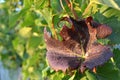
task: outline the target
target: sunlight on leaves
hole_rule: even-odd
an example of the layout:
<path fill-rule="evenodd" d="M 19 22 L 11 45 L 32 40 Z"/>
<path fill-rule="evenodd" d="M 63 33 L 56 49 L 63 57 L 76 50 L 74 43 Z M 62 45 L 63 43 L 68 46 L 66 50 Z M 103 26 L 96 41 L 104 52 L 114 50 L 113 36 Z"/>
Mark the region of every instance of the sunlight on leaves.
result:
<path fill-rule="evenodd" d="M 19 34 L 23 37 L 25 38 L 30 37 L 31 32 L 32 28 L 28 27 L 24 27 L 20 29 Z"/>

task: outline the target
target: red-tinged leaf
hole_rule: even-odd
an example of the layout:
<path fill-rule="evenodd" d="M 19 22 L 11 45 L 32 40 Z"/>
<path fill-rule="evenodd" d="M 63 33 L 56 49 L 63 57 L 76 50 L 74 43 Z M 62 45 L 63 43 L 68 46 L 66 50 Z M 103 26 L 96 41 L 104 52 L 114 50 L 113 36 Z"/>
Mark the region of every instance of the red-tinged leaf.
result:
<path fill-rule="evenodd" d="M 66 41 L 71 39 L 77 41 L 79 44 L 79 40 L 77 32 L 75 32 L 75 30 L 71 28 L 66 27 L 68 26 L 63 26 L 62 31 L 61 29 L 60 34 L 63 39 L 63 41 Z"/>
<path fill-rule="evenodd" d="M 61 71 L 66 72 L 67 69 L 73 70 L 78 68 L 80 66 L 81 62 L 79 58 L 77 56 L 66 54 L 66 52 L 52 51 L 51 50 L 47 52 L 47 56 L 46 56 L 50 66 L 52 68 L 56 71 L 63 70 Z"/>
<path fill-rule="evenodd" d="M 112 33 L 112 30 L 109 26 L 102 24 L 98 26 L 97 29 L 97 38 L 104 38 L 108 36 Z"/>
<path fill-rule="evenodd" d="M 95 44 L 93 45 L 92 45 L 90 49 L 86 52 L 86 56 L 85 60 L 81 65 L 81 72 L 85 72 L 84 71 L 86 68 L 91 69 L 93 69 L 95 67 L 103 64 L 110 59 L 113 55 L 109 47 L 108 46 L 104 46 L 99 44 Z"/>
<path fill-rule="evenodd" d="M 63 26 L 62 31 L 61 29 L 60 34 L 63 39 L 62 41 L 57 40 L 53 38 L 52 38 L 46 30 L 44 31 L 44 35 L 45 41 L 47 45 L 47 59 L 50 66 L 51 67 L 56 71 L 61 70 L 64 72 L 66 72 L 67 69 L 76 69 L 80 66 L 81 72 L 84 72 L 86 68 L 91 69 L 93 69 L 95 67 L 103 64 L 113 56 L 113 55 L 109 47 L 107 46 L 102 45 L 96 42 L 97 38 L 104 38 L 111 34 L 112 30 L 107 26 L 103 24 L 98 23 L 93 20 L 92 17 L 89 17 L 85 19 L 81 20 L 78 21 L 72 18 L 73 17 L 67 18 L 69 17 L 65 17 L 61 19 L 64 21 L 68 21 L 71 25 L 72 24 L 71 28 L 66 27 L 68 26 Z M 84 61 L 83 59 L 83 52 L 85 56 L 85 57 Z"/>
<path fill-rule="evenodd" d="M 108 26 L 104 24 L 102 24 L 95 22 L 91 16 L 86 19 L 87 24 L 89 22 L 92 27 L 97 29 L 97 38 L 105 38 L 111 34 L 112 33 L 112 29 Z"/>
<path fill-rule="evenodd" d="M 46 30 L 44 30 L 44 35 L 45 41 L 47 45 L 47 57 L 46 55 L 49 64 L 51 68 L 52 68 L 56 71 L 61 70 L 64 72 L 66 72 L 67 69 L 77 69 L 79 66 L 81 62 L 81 58 L 79 57 L 81 54 L 81 50 L 78 43 L 75 41 L 71 39 L 70 38 L 67 42 L 65 41 L 61 42 L 52 38 Z M 78 51 L 80 52 L 75 52 Z M 72 41 L 69 41 L 70 40 Z"/>
<path fill-rule="evenodd" d="M 108 46 L 104 46 L 98 43 L 96 43 L 97 37 L 95 36 L 99 33 L 97 33 L 97 29 L 99 28 L 99 26 L 96 28 L 90 25 L 92 24 L 90 24 L 92 19 L 93 18 L 89 17 L 86 19 L 86 24 L 87 24 L 90 36 L 89 39 L 87 47 L 87 50 L 85 56 L 86 54 L 85 58 L 85 62 L 84 60 L 83 63 L 81 65 L 81 72 L 85 72 L 84 71 L 86 68 L 91 69 L 93 69 L 95 67 L 103 64 L 113 56 L 113 55 L 109 47 Z M 106 26 L 103 26 L 104 31 L 106 28 Z M 102 29 L 98 29 L 100 30 L 102 30 Z M 107 33 L 104 35 L 105 36 Z M 109 35 L 109 32 L 108 33 Z M 101 36 L 101 33 L 100 34 Z"/>
<path fill-rule="evenodd" d="M 87 17 L 89 18 L 86 18 L 85 23 L 86 23 L 88 28 L 89 38 L 88 43 L 86 48 L 87 48 L 88 51 L 89 47 L 91 47 L 92 44 L 96 42 L 97 38 L 96 37 L 97 32 L 96 27 L 95 29 L 92 25 L 91 27 L 91 22 L 92 18 L 91 17 Z"/>
<path fill-rule="evenodd" d="M 83 40 L 84 39 L 85 41 L 86 37 L 88 40 L 89 37 L 88 28 L 85 22 L 85 20 L 80 20 L 78 21 L 72 18 L 73 17 L 68 18 L 70 17 L 65 17 L 61 19 L 64 21 L 68 21 L 71 25 L 72 23 L 72 28 L 71 29 L 75 32 L 76 32 L 76 36 L 80 39 L 78 40 Z M 70 33 L 73 34 L 74 34 L 74 33 Z"/>

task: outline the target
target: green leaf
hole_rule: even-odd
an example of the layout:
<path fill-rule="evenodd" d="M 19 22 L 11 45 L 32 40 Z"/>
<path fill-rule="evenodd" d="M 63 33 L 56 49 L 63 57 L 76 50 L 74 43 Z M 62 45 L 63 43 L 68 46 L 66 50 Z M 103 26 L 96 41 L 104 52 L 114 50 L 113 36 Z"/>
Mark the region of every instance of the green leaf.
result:
<path fill-rule="evenodd" d="M 88 80 L 86 75 L 82 73 L 81 73 L 78 71 L 80 70 L 76 71 L 75 76 L 73 80 Z"/>
<path fill-rule="evenodd" d="M 101 13 L 102 13 L 108 9 L 109 7 L 106 5 L 102 6 L 101 5 L 100 12 Z"/>
<path fill-rule="evenodd" d="M 64 76 L 65 75 L 61 72 L 57 72 L 51 77 L 53 77 L 52 80 L 62 80 L 62 79 Z"/>
<path fill-rule="evenodd" d="M 51 70 L 49 66 L 47 67 L 46 68 L 42 70 L 42 78 L 51 78 L 49 77 L 53 74 L 54 76 L 55 72 Z"/>
<path fill-rule="evenodd" d="M 120 1 L 110 0 L 90 0 L 92 1 L 96 1 L 94 2 L 99 3 L 103 5 L 107 5 L 107 6 L 115 8 L 120 10 L 119 4 L 120 6 Z M 117 3 L 116 4 L 116 2 L 117 2 Z"/>
<path fill-rule="evenodd" d="M 36 8 L 38 9 L 43 8 L 46 0 L 35 0 L 34 3 Z"/>
<path fill-rule="evenodd" d="M 24 21 L 22 25 L 23 26 L 34 26 L 35 24 L 35 19 L 37 18 L 36 13 L 32 11 L 28 11 L 25 15 Z"/>
<path fill-rule="evenodd" d="M 31 57 L 30 56 L 28 60 L 30 60 L 28 62 L 29 66 L 37 65 L 37 61 L 38 63 L 40 56 L 39 58 L 39 53 L 34 53 Z"/>
<path fill-rule="evenodd" d="M 9 15 L 9 26 L 12 27 L 13 27 L 19 23 L 17 21 L 21 19 L 21 15 L 22 17 L 26 12 L 28 9 L 29 8 L 23 8 L 20 12 L 16 13 L 13 13 Z"/>
<path fill-rule="evenodd" d="M 107 20 L 107 24 L 111 27 L 112 27 L 113 32 L 112 35 L 109 36 L 110 40 L 111 38 L 112 43 L 116 44 L 115 43 L 117 44 L 120 43 L 120 37 L 118 37 L 120 34 L 120 29 L 119 24 L 120 26 L 120 21 L 119 21 L 115 18 L 110 18 Z"/>
<path fill-rule="evenodd" d="M 114 16 L 118 18 L 118 20 L 120 21 L 120 15 L 119 14 L 120 14 L 120 10 L 114 9 L 115 8 L 105 7 L 103 6 L 104 7 L 104 10 L 100 9 L 101 12 L 102 12 L 102 14 L 107 17 L 110 18 L 110 17 Z M 113 13 L 113 12 L 115 12 Z M 102 10 L 102 11 L 101 10 Z"/>
<path fill-rule="evenodd" d="M 113 51 L 114 55 L 113 58 L 116 65 L 120 70 L 120 50 L 118 49 L 114 49 Z"/>
<path fill-rule="evenodd" d="M 88 79 L 89 80 L 98 80 L 96 76 L 94 75 L 96 74 L 94 74 L 88 70 L 85 71 L 86 76 Z"/>
<path fill-rule="evenodd" d="M 52 13 L 52 9 L 50 8 L 45 8 L 39 12 L 44 18 L 47 23 L 49 28 L 51 29 L 52 35 L 55 35 L 55 31 L 53 27 L 53 21 L 52 21 L 54 14 Z"/>
<path fill-rule="evenodd" d="M 51 6 L 53 11 L 55 14 L 61 11 L 61 8 L 59 0 L 52 0 L 51 2 Z"/>
<path fill-rule="evenodd" d="M 52 9 L 48 8 L 44 8 L 44 9 L 40 11 L 40 12 L 48 24 L 49 27 L 53 26 L 52 25 L 52 17 L 53 17 L 52 13 Z"/>
<path fill-rule="evenodd" d="M 73 74 L 69 79 L 69 80 L 73 80 L 75 76 L 75 74 Z"/>
<path fill-rule="evenodd" d="M 26 39 L 27 37 L 28 39 L 31 35 L 31 32 L 32 28 L 30 27 L 24 27 L 20 29 L 19 32 L 20 36 L 21 36 Z"/>
<path fill-rule="evenodd" d="M 97 42 L 103 45 L 107 45 L 110 41 L 109 39 L 98 39 Z"/>
<path fill-rule="evenodd" d="M 28 44 L 29 48 L 37 48 L 43 40 L 43 38 L 42 37 L 32 36 L 29 40 Z"/>
<path fill-rule="evenodd" d="M 82 15 L 83 17 L 87 17 L 96 13 L 96 11 L 97 13 L 99 9 L 97 4 L 96 3 L 92 1 L 93 2 L 90 2 L 84 11 Z"/>
<path fill-rule="evenodd" d="M 99 9 L 101 10 L 103 11 L 99 11 L 104 13 L 101 13 L 107 17 L 115 16 L 118 17 L 119 21 L 120 19 L 120 14 L 119 16 L 120 12 L 120 9 L 119 4 L 120 6 L 120 1 L 108 0 L 90 0 L 90 2 L 87 7 L 83 15 L 85 15 L 89 13 L 92 7 L 93 9 L 93 11 L 91 11 L 93 14 L 97 12 L 99 8 L 98 9 L 98 5 L 99 5 L 103 6 Z M 119 3 L 116 3 L 117 2 Z M 114 13 L 113 14 L 113 12 L 114 12 Z M 91 14 L 90 13 L 90 15 L 91 15 Z"/>
<path fill-rule="evenodd" d="M 97 74 L 100 79 L 101 76 L 102 80 L 119 80 L 120 78 L 120 72 L 115 68 L 114 64 L 110 61 L 108 62 L 102 66 L 98 67 L 97 70 Z"/>
<path fill-rule="evenodd" d="M 23 57 L 24 51 L 24 46 L 22 40 L 20 38 L 16 37 L 12 42 L 13 46 L 17 53 L 20 57 Z"/>
<path fill-rule="evenodd" d="M 24 7 L 29 8 L 33 5 L 33 1 L 35 0 L 24 0 L 23 4 L 24 2 Z"/>
<path fill-rule="evenodd" d="M 64 80 L 70 80 L 68 79 L 72 76 L 68 75 L 63 75 L 65 76 L 61 79 Z"/>
<path fill-rule="evenodd" d="M 9 17 L 9 26 L 11 27 L 15 25 L 17 21 L 20 17 L 21 16 L 20 13 L 15 13 L 17 14 L 11 14 Z"/>

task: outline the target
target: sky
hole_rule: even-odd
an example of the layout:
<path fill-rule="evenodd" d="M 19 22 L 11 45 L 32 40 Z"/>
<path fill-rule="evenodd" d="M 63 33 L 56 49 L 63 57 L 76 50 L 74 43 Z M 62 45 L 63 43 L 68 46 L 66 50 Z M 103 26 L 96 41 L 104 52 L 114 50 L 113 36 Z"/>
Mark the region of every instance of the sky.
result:
<path fill-rule="evenodd" d="M 0 3 L 4 3 L 6 1 L 4 0 L 0 0 Z"/>

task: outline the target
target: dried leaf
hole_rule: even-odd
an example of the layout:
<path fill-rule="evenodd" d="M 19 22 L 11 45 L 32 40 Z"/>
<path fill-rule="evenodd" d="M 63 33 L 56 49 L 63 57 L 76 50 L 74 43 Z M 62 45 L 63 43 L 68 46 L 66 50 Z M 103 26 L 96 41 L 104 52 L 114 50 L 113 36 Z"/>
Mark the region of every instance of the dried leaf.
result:
<path fill-rule="evenodd" d="M 51 51 L 51 50 L 47 52 L 47 56 L 46 56 L 50 66 L 52 68 L 56 71 L 63 70 L 61 71 L 66 72 L 67 69 L 71 69 L 72 70 L 76 69 L 80 66 L 81 62 L 79 58 L 77 56 L 66 54 L 66 52 L 63 52 L 59 53 L 59 51 Z"/>
<path fill-rule="evenodd" d="M 86 68 L 91 69 L 93 69 L 95 67 L 103 64 L 110 59 L 113 55 L 109 47 L 108 46 L 104 46 L 99 44 L 96 44 L 92 45 L 92 47 L 86 52 L 86 56 L 85 60 L 81 65 L 81 72 L 85 72 L 84 71 Z"/>
<path fill-rule="evenodd" d="M 104 38 L 108 36 L 112 33 L 112 30 L 109 26 L 102 24 L 98 26 L 97 29 L 97 38 Z"/>
<path fill-rule="evenodd" d="M 97 38 L 105 38 L 111 34 L 112 33 L 112 29 L 108 26 L 104 24 L 96 23 L 98 22 L 93 21 L 92 17 L 91 16 L 86 19 L 87 24 L 89 22 L 92 27 L 97 29 Z"/>
<path fill-rule="evenodd" d="M 85 72 L 84 71 L 86 68 L 91 69 L 92 69 L 97 66 L 101 65 L 111 58 L 113 55 L 109 47 L 108 46 L 104 46 L 98 43 L 96 43 L 97 38 L 96 35 L 98 35 L 102 35 L 103 34 L 103 36 L 101 37 L 103 37 L 107 36 L 110 32 L 109 31 L 111 31 L 109 27 L 107 26 L 102 25 L 102 28 L 100 29 L 101 26 L 94 26 L 94 28 L 91 24 L 92 18 L 90 17 L 89 16 L 86 20 L 86 24 L 87 24 L 90 36 L 89 39 L 87 47 L 87 50 L 85 56 L 86 54 L 85 58 L 85 62 L 84 60 L 83 63 L 81 65 L 81 72 Z M 98 33 L 97 31 L 99 30 L 100 31 L 102 32 L 104 30 L 105 31 L 108 27 L 109 32 L 108 30 L 108 32 L 104 33 L 106 34 L 102 33 L 99 32 L 99 34 Z"/>
<path fill-rule="evenodd" d="M 63 39 L 62 41 L 57 40 L 51 37 L 49 33 L 48 33 L 45 28 L 44 32 L 44 36 L 47 47 L 47 57 L 46 55 L 49 64 L 54 70 L 58 71 L 59 70 L 63 70 L 61 71 L 66 72 L 67 69 L 77 69 L 79 66 L 82 73 L 83 72 L 88 68 L 89 69 L 93 69 L 95 67 L 103 64 L 113 56 L 113 55 L 109 47 L 107 46 L 102 45 L 96 42 L 97 38 L 104 38 L 111 34 L 112 33 L 112 29 L 109 27 L 103 24 L 98 23 L 93 20 L 92 17 L 89 17 L 85 19 L 81 20 L 78 21 L 72 18 L 73 17 L 67 18 L 69 17 L 65 17 L 60 20 L 67 21 L 71 24 L 72 24 L 71 28 L 66 27 L 68 26 L 63 26 L 62 31 L 61 29 L 60 34 Z M 83 52 L 85 56 L 84 61 L 83 59 Z"/>
<path fill-rule="evenodd" d="M 73 17 L 67 18 L 66 17 L 61 20 L 65 20 L 71 23 L 72 24 L 72 28 L 74 31 L 75 33 L 76 31 L 76 35 L 74 35 L 78 37 L 76 38 L 79 42 L 82 46 L 83 45 L 84 50 L 86 51 L 87 44 L 89 39 L 89 34 L 87 24 L 86 25 L 85 20 L 80 20 L 78 21 L 72 18 Z M 72 32 L 71 34 L 73 34 Z"/>
<path fill-rule="evenodd" d="M 47 57 L 46 55 L 49 64 L 51 67 L 52 68 L 56 71 L 61 70 L 64 72 L 66 72 L 67 69 L 76 69 L 80 66 L 81 62 L 82 57 L 81 59 L 80 55 L 81 57 L 81 50 L 79 46 L 78 42 L 77 42 L 71 38 L 69 40 L 60 42 L 60 41 L 54 39 L 50 36 L 49 35 L 47 31 L 46 32 L 46 28 L 44 31 L 44 35 L 45 41 L 47 45 Z M 68 32 L 65 32 L 66 35 Z M 69 34 L 68 36 L 70 37 Z"/>

